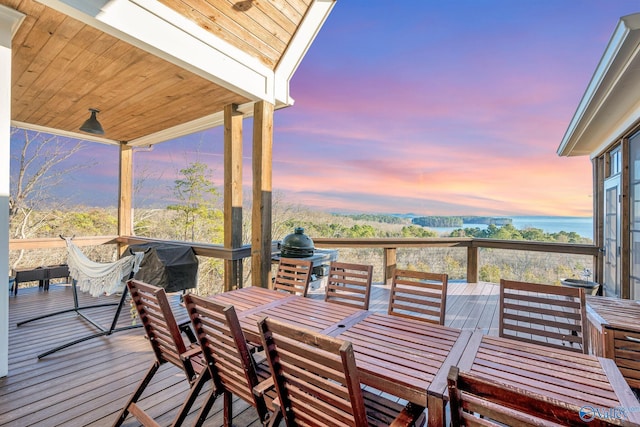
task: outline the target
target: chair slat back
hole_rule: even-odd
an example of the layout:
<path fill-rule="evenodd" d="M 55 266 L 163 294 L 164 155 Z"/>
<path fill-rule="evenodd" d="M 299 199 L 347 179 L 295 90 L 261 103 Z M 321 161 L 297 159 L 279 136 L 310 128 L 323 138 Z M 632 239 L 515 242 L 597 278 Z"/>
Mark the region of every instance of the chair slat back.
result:
<path fill-rule="evenodd" d="M 428 272 L 396 269 L 393 275 L 388 310 L 388 314 L 416 319 L 433 323 L 444 325 L 445 318 L 448 275 Z"/>
<path fill-rule="evenodd" d="M 260 382 L 235 310 L 232 305 L 225 305 L 206 298 L 188 294 L 185 298 L 185 304 L 204 357 L 207 363 L 215 388 L 219 394 L 226 390 L 239 397 L 256 407 L 261 419 L 265 419 L 267 409 L 264 400 L 256 398 L 252 390 Z"/>
<path fill-rule="evenodd" d="M 584 353 L 588 353 L 588 336 L 584 289 L 539 284 L 513 281 L 502 279 L 500 286 L 500 309 L 499 336 Z"/>
<path fill-rule="evenodd" d="M 164 289 L 131 278 L 127 283 L 130 294 L 156 358 L 160 364 L 168 362 L 182 368 L 189 379 L 193 379 L 196 373 L 190 360 L 181 358 L 181 356 L 187 349 Z"/>
<path fill-rule="evenodd" d="M 279 290 L 298 295 L 306 296 L 308 291 L 313 266 L 312 261 L 294 258 L 281 258 L 279 264 L 274 283 L 274 289 Z"/>
<path fill-rule="evenodd" d="M 583 406 L 558 401 L 552 397 L 546 396 L 527 390 L 505 385 L 491 378 L 468 372 L 461 372 L 457 366 L 451 366 L 447 381 L 452 426 L 474 426 L 493 427 L 516 426 L 576 426 L 587 425 L 591 426 L 634 425 L 622 419 L 618 419 L 614 417 L 602 418 L 597 417 L 596 411 L 585 412 Z M 594 416 L 592 420 L 588 422 L 581 418 L 581 414 L 589 419 Z"/>
<path fill-rule="evenodd" d="M 368 426 L 365 407 L 351 342 L 336 339 L 266 317 L 259 322 L 263 344 L 272 372 L 276 388 L 287 426 L 299 425 L 334 426 Z"/>
<path fill-rule="evenodd" d="M 336 262 L 331 262 L 330 264 L 326 287 L 325 300 L 330 302 L 358 308 L 368 310 L 369 306 L 372 278 L 373 266 L 360 264 Z"/>

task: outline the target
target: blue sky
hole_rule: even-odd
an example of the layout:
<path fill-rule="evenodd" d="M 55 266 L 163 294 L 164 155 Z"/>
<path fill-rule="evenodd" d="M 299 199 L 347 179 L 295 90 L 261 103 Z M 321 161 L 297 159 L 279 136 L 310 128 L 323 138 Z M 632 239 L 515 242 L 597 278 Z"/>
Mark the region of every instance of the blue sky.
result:
<path fill-rule="evenodd" d="M 555 152 L 620 17 L 640 11 L 638 0 L 470 0 L 390 2 L 386 1 L 339 0 L 291 82 L 291 92 L 296 105 L 275 113 L 273 190 L 283 201 L 335 212 L 417 213 L 424 215 L 542 215 L 591 216 L 591 165 L 588 157 L 560 158 Z M 136 204 L 171 200 L 170 188 L 178 170 L 197 159 L 211 165 L 214 183 L 222 186 L 222 132 L 218 129 L 181 139 L 181 143 L 166 142 L 134 157 L 137 175 L 146 177 L 145 197 L 138 197 Z M 95 178 L 78 176 L 68 186 L 68 196 L 79 203 L 116 205 L 117 198 L 108 191 L 83 191 Z M 91 146 L 91 152 L 100 167 L 92 168 L 100 182 L 109 188 L 117 170 L 117 149 Z M 245 143 L 245 184 L 251 185 L 251 155 L 249 139 Z M 251 137 L 251 120 L 245 120 L 245 138 Z"/>

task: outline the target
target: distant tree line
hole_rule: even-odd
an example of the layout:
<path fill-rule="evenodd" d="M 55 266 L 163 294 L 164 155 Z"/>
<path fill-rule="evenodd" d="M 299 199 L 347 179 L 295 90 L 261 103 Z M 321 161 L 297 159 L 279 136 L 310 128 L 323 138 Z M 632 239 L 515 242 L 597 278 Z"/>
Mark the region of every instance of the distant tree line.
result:
<path fill-rule="evenodd" d="M 340 238 L 354 238 L 399 237 L 437 237 L 437 232 L 412 225 L 407 225 L 403 226 L 399 229 L 395 228 L 391 230 L 379 228 L 369 224 L 361 224 L 357 223 L 349 225 L 329 222 L 317 222 L 313 219 L 309 219 L 302 217 L 292 218 L 285 221 L 284 225 L 293 232 L 295 227 L 301 227 L 305 229 L 305 234 L 310 236 Z"/>
<path fill-rule="evenodd" d="M 484 229 L 477 227 L 471 228 L 457 229 L 450 233 L 449 237 L 471 237 L 501 240 L 523 240 L 549 242 L 564 243 L 591 244 L 592 239 L 580 236 L 578 233 L 571 231 L 562 231 L 554 233 L 548 233 L 543 230 L 538 228 L 528 227 L 524 229 L 516 229 L 511 223 L 500 227 L 493 224 Z"/>
<path fill-rule="evenodd" d="M 459 227 L 463 226 L 463 221 L 462 217 L 456 216 L 426 216 L 424 217 L 417 217 L 412 219 L 412 223 L 418 225 L 425 227 Z"/>
<path fill-rule="evenodd" d="M 384 223 L 391 224 L 402 224 L 407 222 L 407 220 L 398 216 L 385 214 L 333 214 L 336 216 L 341 216 L 345 217 L 350 218 L 357 221 L 368 221 Z"/>
<path fill-rule="evenodd" d="M 509 218 L 482 217 L 478 216 L 424 216 L 422 217 L 417 217 L 412 219 L 412 223 L 418 225 L 426 227 L 460 227 L 464 224 L 471 224 L 504 225 L 511 224 L 513 219 Z"/>
<path fill-rule="evenodd" d="M 472 216 L 462 216 L 463 224 L 481 224 L 502 226 L 508 224 L 512 224 L 512 219 L 503 217 L 494 217 Z"/>

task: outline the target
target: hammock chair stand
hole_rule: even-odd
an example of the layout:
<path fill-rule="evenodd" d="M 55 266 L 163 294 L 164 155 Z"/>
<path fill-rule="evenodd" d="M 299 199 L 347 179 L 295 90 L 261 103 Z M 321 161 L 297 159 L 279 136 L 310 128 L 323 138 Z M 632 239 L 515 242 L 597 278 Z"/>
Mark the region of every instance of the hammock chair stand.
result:
<path fill-rule="evenodd" d="M 108 336 L 114 333 L 141 327 L 141 323 L 139 324 L 117 327 L 120 314 L 125 304 L 128 293 L 128 289 L 126 285 L 118 302 L 96 304 L 84 306 L 80 306 L 78 299 L 77 280 L 72 277 L 72 288 L 74 307 L 69 309 L 62 310 L 55 312 L 39 316 L 17 323 L 17 327 L 27 323 L 54 316 L 65 313 L 74 312 L 99 330 L 97 332 L 69 342 L 39 354 L 36 356 L 40 359 L 46 356 L 79 343 L 95 338 L 103 336 Z M 81 311 L 82 310 L 103 307 L 107 306 L 117 306 L 112 322 L 108 328 L 95 321 Z M 132 262 L 131 271 L 128 275 L 128 279 L 132 279 L 142 258 L 132 258 Z M 60 237 L 67 241 L 67 248 L 71 245 L 70 238 Z"/>

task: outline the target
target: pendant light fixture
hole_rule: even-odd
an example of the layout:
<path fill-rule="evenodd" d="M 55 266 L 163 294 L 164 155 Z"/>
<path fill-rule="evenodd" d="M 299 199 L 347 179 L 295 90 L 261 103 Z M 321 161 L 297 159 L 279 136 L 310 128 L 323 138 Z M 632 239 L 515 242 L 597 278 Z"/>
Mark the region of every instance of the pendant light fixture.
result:
<path fill-rule="evenodd" d="M 104 135 L 104 129 L 98 121 L 96 115 L 100 110 L 92 108 L 89 108 L 91 115 L 82 125 L 79 129 L 84 132 L 99 135 Z"/>

